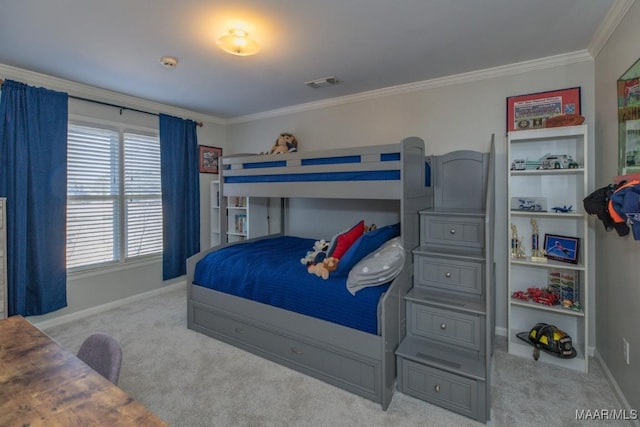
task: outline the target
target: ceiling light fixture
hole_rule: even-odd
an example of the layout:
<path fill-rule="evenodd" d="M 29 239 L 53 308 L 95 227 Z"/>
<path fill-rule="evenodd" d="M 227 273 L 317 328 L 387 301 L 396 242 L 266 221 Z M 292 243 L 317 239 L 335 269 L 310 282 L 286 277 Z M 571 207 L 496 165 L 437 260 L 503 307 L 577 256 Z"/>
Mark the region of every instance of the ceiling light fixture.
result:
<path fill-rule="evenodd" d="M 246 31 L 238 29 L 231 29 L 227 35 L 220 37 L 217 41 L 218 46 L 223 50 L 231 54 L 239 56 L 246 56 L 253 55 L 259 52 L 260 48 L 258 44 L 255 40 L 251 39 Z"/>
<path fill-rule="evenodd" d="M 178 61 L 176 58 L 169 56 L 164 56 L 160 58 L 160 62 L 163 67 L 168 69 L 172 69 L 176 67 L 177 67 Z"/>
<path fill-rule="evenodd" d="M 339 84 L 342 82 L 340 80 L 333 76 L 330 77 L 328 77 L 311 81 L 305 82 L 305 84 L 315 89 L 320 88 L 326 87 Z"/>

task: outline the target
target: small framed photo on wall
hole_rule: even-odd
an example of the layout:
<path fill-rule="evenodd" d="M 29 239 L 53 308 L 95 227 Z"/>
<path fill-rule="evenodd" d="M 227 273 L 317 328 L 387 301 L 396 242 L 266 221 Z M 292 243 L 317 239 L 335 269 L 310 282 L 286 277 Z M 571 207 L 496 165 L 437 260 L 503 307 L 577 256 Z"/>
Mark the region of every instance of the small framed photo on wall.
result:
<path fill-rule="evenodd" d="M 222 149 L 217 147 L 202 146 L 202 144 L 199 148 L 199 173 L 206 173 L 219 174 L 219 165 L 220 159 L 222 155 Z"/>

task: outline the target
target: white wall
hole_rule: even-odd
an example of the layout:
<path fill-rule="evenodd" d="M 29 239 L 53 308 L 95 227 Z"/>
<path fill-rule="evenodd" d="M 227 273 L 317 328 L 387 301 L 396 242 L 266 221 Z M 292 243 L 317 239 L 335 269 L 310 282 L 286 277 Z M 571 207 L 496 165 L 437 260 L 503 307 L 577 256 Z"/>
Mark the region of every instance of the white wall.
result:
<path fill-rule="evenodd" d="M 228 126 L 228 152 L 259 152 L 269 150 L 279 132 L 292 132 L 297 138 L 300 150 L 311 150 L 392 143 L 408 136 L 418 136 L 425 140 L 428 154 L 440 154 L 459 149 L 489 151 L 491 134 L 495 134 L 497 162 L 496 260 L 497 264 L 497 324 L 499 328 L 507 328 L 507 309 L 506 265 L 508 242 L 508 226 L 506 222 L 506 97 L 521 94 L 580 86 L 582 90 L 582 110 L 592 134 L 594 111 L 594 66 L 592 60 L 581 60 L 572 64 L 490 77 L 470 82 L 456 83 L 454 78 L 449 85 L 383 97 L 378 97 L 314 109 L 310 109 L 279 116 L 236 123 Z M 596 341 L 592 332 L 591 343 Z"/>
<path fill-rule="evenodd" d="M 183 280 L 184 276 L 163 283 L 162 278 L 162 260 L 158 258 L 142 263 L 138 263 L 90 272 L 69 275 L 67 279 L 67 307 L 45 315 L 29 317 L 31 321 L 39 322 L 81 311 L 146 292 L 162 288 Z M 160 112 L 204 122 L 204 126 L 197 129 L 199 144 L 221 147 L 226 150 L 226 128 L 217 119 L 147 101 L 70 82 L 0 64 L 0 74 L 3 78 L 11 79 L 32 85 L 66 92 L 72 95 L 130 107 L 154 113 Z M 69 116 L 76 118 L 95 118 L 102 121 L 122 123 L 126 125 L 154 129 L 158 129 L 158 118 L 152 115 L 125 110 L 120 115 L 120 110 L 116 108 L 69 98 Z M 201 249 L 210 247 L 209 206 L 209 182 L 218 176 L 211 174 L 200 174 L 201 212 Z"/>
<path fill-rule="evenodd" d="M 635 241 L 631 235 L 621 238 L 614 231 L 607 233 L 600 223 L 597 227 L 597 291 L 596 296 L 598 351 L 612 373 L 632 408 L 640 408 L 640 309 L 640 241 Z M 640 59 L 640 2 L 635 2 L 595 60 L 596 132 L 598 143 L 596 147 L 597 162 L 596 189 L 612 182 L 617 173 L 617 158 L 618 134 L 616 82 L 633 63 Z M 625 365 L 622 354 L 622 337 L 629 341 L 631 365 Z"/>

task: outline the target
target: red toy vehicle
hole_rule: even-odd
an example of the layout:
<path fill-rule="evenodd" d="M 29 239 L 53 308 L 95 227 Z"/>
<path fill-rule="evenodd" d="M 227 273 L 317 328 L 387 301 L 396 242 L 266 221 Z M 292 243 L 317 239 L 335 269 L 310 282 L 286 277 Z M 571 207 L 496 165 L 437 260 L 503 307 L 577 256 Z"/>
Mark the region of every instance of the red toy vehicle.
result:
<path fill-rule="evenodd" d="M 550 305 L 555 305 L 559 303 L 559 297 L 555 294 L 552 293 L 545 289 L 536 288 L 532 287 L 527 289 L 527 291 L 531 297 L 534 302 L 542 304 L 552 306 Z"/>
<path fill-rule="evenodd" d="M 525 301 L 529 301 L 530 297 L 529 297 L 528 293 L 527 293 L 523 291 L 516 291 L 512 293 L 512 298 Z"/>

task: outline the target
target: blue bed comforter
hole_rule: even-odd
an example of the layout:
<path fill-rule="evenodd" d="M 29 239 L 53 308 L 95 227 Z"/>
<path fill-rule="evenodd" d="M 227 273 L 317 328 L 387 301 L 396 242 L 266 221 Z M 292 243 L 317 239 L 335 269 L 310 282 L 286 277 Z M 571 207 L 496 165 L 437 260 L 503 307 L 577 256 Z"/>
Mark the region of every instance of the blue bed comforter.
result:
<path fill-rule="evenodd" d="M 368 333 L 377 334 L 377 308 L 380 297 L 388 289 L 389 284 L 363 289 L 354 296 L 349 293 L 346 287 L 346 276 L 337 277 L 332 274 L 327 281 L 307 272 L 307 267 L 299 262 L 313 246 L 315 240 L 288 236 L 279 236 L 225 247 L 211 253 L 197 263 L 194 275 L 194 284 L 303 314 L 360 330 Z"/>

